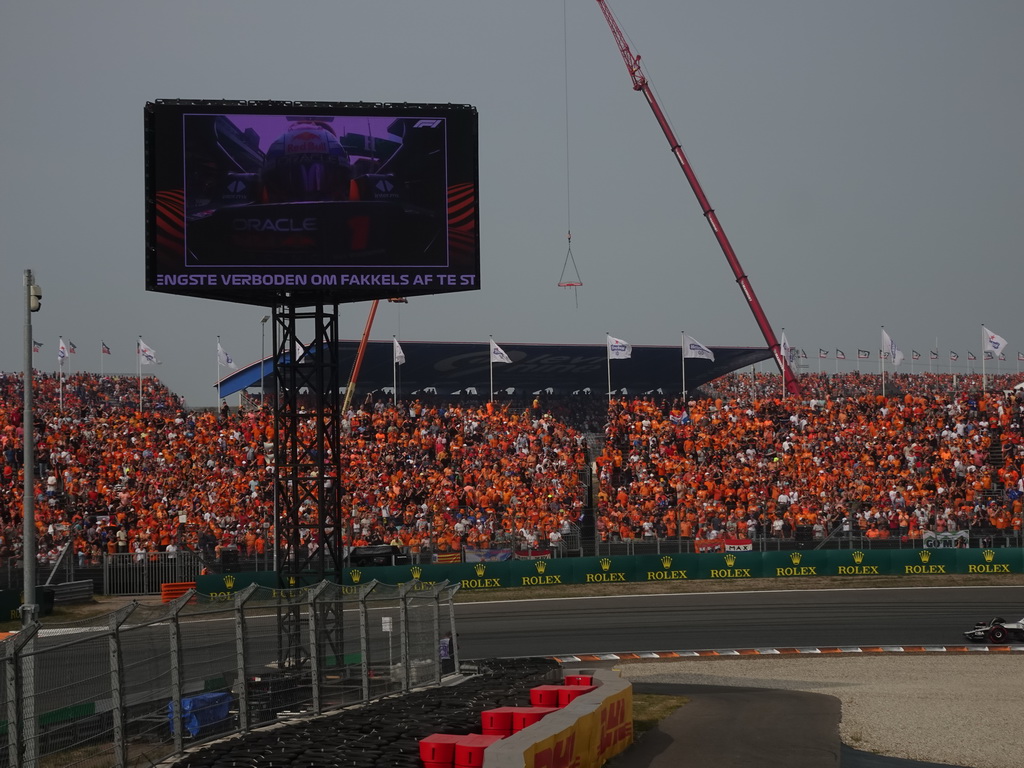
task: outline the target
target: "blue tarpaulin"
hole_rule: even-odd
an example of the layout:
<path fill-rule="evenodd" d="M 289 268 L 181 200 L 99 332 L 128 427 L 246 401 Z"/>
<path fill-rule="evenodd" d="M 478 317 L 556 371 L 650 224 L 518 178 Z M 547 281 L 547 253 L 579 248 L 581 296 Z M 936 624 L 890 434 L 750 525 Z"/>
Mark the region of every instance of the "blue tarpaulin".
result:
<path fill-rule="evenodd" d="M 228 717 L 233 697 L 227 693 L 205 693 L 181 699 L 183 728 L 193 737 L 198 736 L 203 727 L 215 723 L 219 723 Z M 167 703 L 171 733 L 174 734 L 174 701 Z"/>

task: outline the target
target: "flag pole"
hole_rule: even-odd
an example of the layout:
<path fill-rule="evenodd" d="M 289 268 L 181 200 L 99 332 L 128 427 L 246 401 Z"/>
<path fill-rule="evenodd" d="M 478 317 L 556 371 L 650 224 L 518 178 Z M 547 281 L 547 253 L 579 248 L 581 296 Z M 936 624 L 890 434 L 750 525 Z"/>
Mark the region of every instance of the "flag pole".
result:
<path fill-rule="evenodd" d="M 494 360 L 493 345 L 493 334 L 490 337 L 490 342 L 488 350 L 489 366 L 489 379 L 490 383 L 489 388 L 489 402 L 493 403 L 494 386 L 493 383 L 493 364 Z"/>
<path fill-rule="evenodd" d="M 684 408 L 687 401 L 686 372 L 685 373 L 686 364 L 685 359 L 686 361 L 686 338 L 685 331 L 682 331 L 681 361 L 682 371 L 682 388 L 684 404 Z"/>
<path fill-rule="evenodd" d="M 880 361 L 880 372 L 882 388 L 882 397 L 884 398 L 886 394 L 885 379 L 884 354 L 884 349 L 883 349 L 879 359 Z M 884 345 L 884 326 L 881 326 L 882 331 L 883 335 L 883 347 Z"/>
<path fill-rule="evenodd" d="M 141 334 L 138 338 L 137 347 L 137 366 L 139 390 L 139 409 L 141 413 L 143 410 L 143 394 L 141 370 L 141 347 L 142 341 Z"/>
<path fill-rule="evenodd" d="M 786 382 L 786 371 L 789 365 L 781 365 L 782 379 L 782 396 L 785 401 L 786 398 L 787 391 Z M 788 349 L 786 350 L 780 350 L 787 363 L 789 362 L 788 357 Z M 783 339 L 785 335 L 785 330 L 783 326 L 781 329 Z"/>
<path fill-rule="evenodd" d="M 610 405 L 611 400 L 611 378 L 610 371 L 611 373 L 610 362 L 610 332 L 606 336 L 606 355 L 607 377 L 607 397 Z"/>
<path fill-rule="evenodd" d="M 983 340 L 982 350 L 982 375 L 983 395 L 986 394 L 987 389 L 986 372 L 986 363 L 985 344 Z M 982 327 L 982 334 L 984 340 L 985 337 L 985 325 L 983 322 Z"/>
<path fill-rule="evenodd" d="M 64 359 L 61 355 L 61 350 L 58 348 L 59 378 L 59 410 L 63 412 L 63 388 L 64 382 L 63 367 Z M 61 336 L 61 346 L 63 346 L 63 339 Z"/>
<path fill-rule="evenodd" d="M 393 335 L 393 397 L 396 408 L 398 403 L 397 380 L 397 370 L 398 366 L 396 353 L 397 337 Z"/>
<path fill-rule="evenodd" d="M 221 363 L 220 365 L 220 351 L 221 347 L 219 334 L 217 337 L 217 362 L 216 377 L 218 393 L 217 399 L 221 400 L 223 396 L 222 393 L 222 386 L 220 372 Z M 219 407 L 220 403 L 218 401 L 217 406 Z"/>

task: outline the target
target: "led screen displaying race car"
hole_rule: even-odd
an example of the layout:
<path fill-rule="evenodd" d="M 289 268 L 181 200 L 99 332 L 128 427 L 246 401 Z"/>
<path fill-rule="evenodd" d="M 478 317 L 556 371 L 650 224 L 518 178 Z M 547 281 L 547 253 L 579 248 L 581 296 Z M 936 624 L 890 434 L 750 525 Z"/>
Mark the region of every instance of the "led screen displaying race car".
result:
<path fill-rule="evenodd" d="M 343 302 L 479 289 L 477 112 L 470 106 L 411 104 L 392 105 L 285 102 L 159 102 L 146 104 L 147 196 L 147 290 L 257 304 Z"/>

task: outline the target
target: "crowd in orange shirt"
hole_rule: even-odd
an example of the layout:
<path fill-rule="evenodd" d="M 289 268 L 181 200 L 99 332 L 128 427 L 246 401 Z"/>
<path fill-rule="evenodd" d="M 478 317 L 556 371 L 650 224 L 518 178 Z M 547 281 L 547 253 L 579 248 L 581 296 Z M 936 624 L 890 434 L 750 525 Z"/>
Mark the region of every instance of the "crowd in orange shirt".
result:
<path fill-rule="evenodd" d="M 1019 394 L 1001 390 L 1017 377 L 990 377 L 986 393 L 979 377 L 961 377 L 957 392 L 948 391 L 953 377 L 926 374 L 892 377 L 886 397 L 880 396 L 877 376 L 812 374 L 802 377 L 803 397 L 783 397 L 779 377 L 728 376 L 713 382 L 713 396 L 687 402 L 641 399 L 612 401 L 605 448 L 598 460 L 601 482 L 596 524 L 602 540 L 673 538 L 791 538 L 802 529 L 821 539 L 837 528 L 872 538 L 920 538 L 924 532 L 983 531 L 1020 536 L 1024 465 L 1024 402 Z"/>
<path fill-rule="evenodd" d="M 99 563 L 102 553 L 130 552 L 142 559 L 169 546 L 199 550 L 214 558 L 223 546 L 237 546 L 243 555 L 260 555 L 272 548 L 273 484 L 272 416 L 268 409 L 234 412 L 190 411 L 154 379 L 143 379 L 142 411 L 137 379 L 74 374 L 63 382 L 43 376 L 36 381 L 36 526 L 41 558 L 54 559 L 61 544 L 71 537 L 79 563 Z M 342 418 L 341 497 L 345 545 L 394 544 L 411 550 L 458 551 L 463 547 L 532 547 L 582 514 L 585 492 L 580 476 L 586 460 L 581 434 L 538 410 L 427 404 L 417 401 L 396 406 L 379 401 L 351 411 Z M 0 378 L 0 409 L 7 416 L 0 439 L 3 449 L 0 515 L 3 526 L 0 558 L 15 555 L 20 545 L 22 425 L 20 376 Z M 316 547 L 317 522 L 313 508 L 300 512 L 302 546 Z"/>
<path fill-rule="evenodd" d="M 1024 419 L 1020 397 L 1002 392 L 1015 377 L 989 377 L 987 393 L 979 377 L 960 377 L 958 391 L 948 391 L 952 377 L 926 374 L 892 377 L 882 398 L 877 375 L 805 375 L 803 397 L 783 397 L 778 376 L 726 376 L 686 403 L 670 398 L 573 398 L 525 407 L 377 401 L 349 411 L 342 420 L 341 505 L 346 545 L 394 544 L 410 551 L 455 552 L 463 547 L 542 548 L 585 515 L 587 457 L 584 433 L 566 422 L 590 429 L 606 420 L 604 450 L 594 458 L 599 480 L 595 523 L 601 540 L 793 537 L 801 528 L 821 537 L 840 527 L 872 538 L 919 537 L 926 531 L 986 530 L 1019 536 L 1024 492 Z M 122 377 L 77 373 L 63 380 L 41 375 L 36 380 L 36 525 L 40 560 L 52 560 L 69 539 L 80 563 L 98 563 L 103 553 L 130 552 L 141 558 L 172 548 L 196 549 L 214 557 L 224 545 L 258 557 L 272 550 L 273 482 L 272 419 L 269 409 L 219 413 L 192 410 L 151 377 Z M 23 483 L 21 471 L 23 413 L 20 375 L 0 375 L 0 558 L 19 557 Z M 315 509 L 301 512 L 302 546 L 315 547 Z"/>

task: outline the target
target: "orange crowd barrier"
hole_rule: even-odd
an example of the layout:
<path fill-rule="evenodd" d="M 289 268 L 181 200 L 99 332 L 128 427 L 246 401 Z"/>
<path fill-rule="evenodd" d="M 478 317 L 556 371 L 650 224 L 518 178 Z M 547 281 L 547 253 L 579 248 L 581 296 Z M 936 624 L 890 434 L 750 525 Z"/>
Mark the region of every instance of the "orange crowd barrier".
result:
<path fill-rule="evenodd" d="M 163 603 L 168 603 L 178 598 L 182 595 L 196 587 L 196 582 L 174 582 L 161 584 L 161 599 Z"/>

